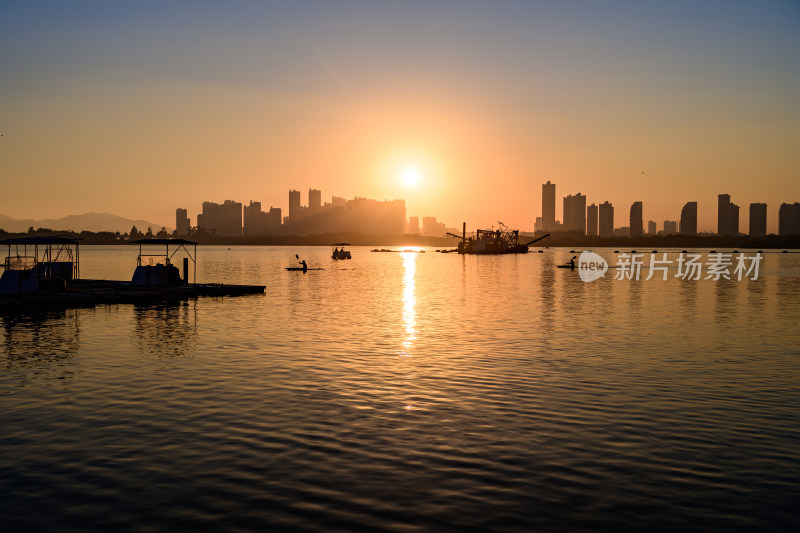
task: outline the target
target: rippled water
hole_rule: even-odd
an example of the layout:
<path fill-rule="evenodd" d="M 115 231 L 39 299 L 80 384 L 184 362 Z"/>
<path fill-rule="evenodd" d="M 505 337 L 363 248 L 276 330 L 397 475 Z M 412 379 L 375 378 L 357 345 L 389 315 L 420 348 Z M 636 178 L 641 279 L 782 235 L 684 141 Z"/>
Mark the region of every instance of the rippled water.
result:
<path fill-rule="evenodd" d="M 584 284 L 575 272 L 553 268 L 573 255 L 558 249 L 518 256 L 482 257 L 429 253 L 374 253 L 354 247 L 352 261 L 334 263 L 327 248 L 202 247 L 197 281 L 266 284 L 266 294 L 232 298 L 204 298 L 175 305 L 119 306 L 0 316 L 0 515 L 3 531 L 118 531 L 241 530 L 374 531 L 789 530 L 800 518 L 800 254 L 766 254 L 758 281 L 604 280 Z M 129 248 L 82 247 L 82 277 L 128 279 L 137 253 Z M 297 252 L 323 271 L 285 272 Z"/>

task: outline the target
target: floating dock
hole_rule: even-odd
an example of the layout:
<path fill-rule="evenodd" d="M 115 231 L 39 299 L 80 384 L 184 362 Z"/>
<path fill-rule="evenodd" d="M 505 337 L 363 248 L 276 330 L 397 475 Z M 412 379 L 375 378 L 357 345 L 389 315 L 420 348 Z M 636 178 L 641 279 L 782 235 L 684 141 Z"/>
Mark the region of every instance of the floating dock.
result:
<path fill-rule="evenodd" d="M 79 279 L 78 241 L 61 236 L 48 237 L 27 237 L 0 241 L 8 250 L 0 283 L 0 308 L 9 309 L 30 306 L 81 307 L 101 304 L 142 303 L 182 300 L 206 296 L 235 296 L 264 293 L 266 286 L 208 283 L 189 283 L 189 262 L 193 262 L 196 282 L 196 243 L 181 239 L 143 239 L 131 242 L 140 246 L 136 269 L 130 281 Z M 183 259 L 184 272 L 182 278 L 177 267 L 172 265 L 172 259 L 181 249 L 187 254 Z M 165 253 L 143 254 L 143 245 L 165 245 Z M 190 252 L 189 246 L 194 246 L 194 253 Z"/>

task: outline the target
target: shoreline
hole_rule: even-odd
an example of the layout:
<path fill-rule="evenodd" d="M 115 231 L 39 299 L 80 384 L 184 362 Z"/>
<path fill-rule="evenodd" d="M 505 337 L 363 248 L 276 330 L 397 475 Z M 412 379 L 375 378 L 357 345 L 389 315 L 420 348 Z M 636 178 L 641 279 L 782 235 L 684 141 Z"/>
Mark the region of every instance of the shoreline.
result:
<path fill-rule="evenodd" d="M 531 245 L 531 249 L 550 247 L 612 247 L 629 248 L 633 247 L 654 248 L 712 248 L 716 247 L 752 249 L 800 249 L 800 235 L 768 235 L 763 237 L 700 235 L 693 236 L 681 235 L 660 235 L 635 237 L 597 237 L 564 232 L 552 234 L 550 238 Z M 334 243 L 347 242 L 351 246 L 422 246 L 448 248 L 455 248 L 460 240 L 453 237 L 435 237 L 416 234 L 380 235 L 361 233 L 330 233 L 300 236 L 296 235 L 276 235 L 229 237 L 200 233 L 187 236 L 179 236 L 196 242 L 200 245 L 291 246 L 330 246 Z M 59 235 L 80 240 L 82 245 L 129 245 L 128 236 L 110 232 L 77 232 L 42 229 L 31 232 L 13 233 L 0 230 L 0 240 L 9 238 Z M 520 242 L 526 242 L 535 238 L 542 233 L 520 233 Z"/>

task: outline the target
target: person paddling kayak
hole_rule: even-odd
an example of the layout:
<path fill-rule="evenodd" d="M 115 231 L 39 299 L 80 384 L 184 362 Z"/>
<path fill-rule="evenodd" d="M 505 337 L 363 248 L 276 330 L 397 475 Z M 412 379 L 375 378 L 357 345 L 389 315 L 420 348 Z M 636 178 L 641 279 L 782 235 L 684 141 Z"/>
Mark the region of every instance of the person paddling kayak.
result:
<path fill-rule="evenodd" d="M 300 260 L 299 262 L 302 267 L 302 270 L 304 273 L 307 272 L 308 268 L 306 263 L 305 260 Z M 295 256 L 299 261 L 299 255 L 296 254 Z"/>
<path fill-rule="evenodd" d="M 573 258 L 569 260 L 569 261 L 562 265 L 557 265 L 557 268 L 561 268 L 574 270 L 576 268 L 575 259 L 578 256 L 573 256 Z"/>

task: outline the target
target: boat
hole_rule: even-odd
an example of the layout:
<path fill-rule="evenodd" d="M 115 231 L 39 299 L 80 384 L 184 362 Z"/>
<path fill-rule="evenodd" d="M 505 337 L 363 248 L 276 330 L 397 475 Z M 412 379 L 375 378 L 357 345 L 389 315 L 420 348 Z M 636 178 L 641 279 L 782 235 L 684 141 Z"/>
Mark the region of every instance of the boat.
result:
<path fill-rule="evenodd" d="M 466 236 L 466 223 L 463 223 L 461 236 L 447 231 L 447 235 L 461 239 L 456 250 L 460 254 L 479 254 L 490 255 L 527 253 L 530 245 L 543 239 L 551 237 L 549 233 L 539 237 L 525 244 L 519 244 L 519 230 L 509 230 L 503 223 L 499 222 L 500 228 L 487 230 L 483 229 L 477 229 L 474 236 Z"/>
<path fill-rule="evenodd" d="M 332 259 L 337 260 L 351 259 L 350 251 L 343 247 L 351 245 L 348 243 L 335 243 L 331 245 L 333 248 L 332 255 Z"/>
<path fill-rule="evenodd" d="M 46 237 L 24 237 L 5 239 L 0 244 L 6 246 L 8 252 L 3 264 L 3 272 L 0 278 L 0 294 L 5 299 L 42 299 L 44 295 L 63 294 L 71 283 L 79 278 L 78 255 L 78 240 L 59 235 Z"/>
<path fill-rule="evenodd" d="M 285 270 L 290 271 L 310 271 L 323 270 L 323 268 L 311 268 L 295 267 L 285 267 Z"/>

